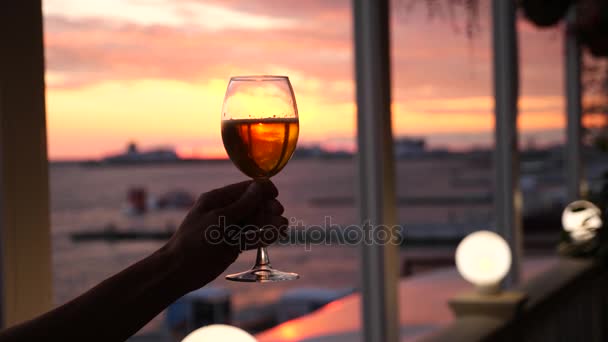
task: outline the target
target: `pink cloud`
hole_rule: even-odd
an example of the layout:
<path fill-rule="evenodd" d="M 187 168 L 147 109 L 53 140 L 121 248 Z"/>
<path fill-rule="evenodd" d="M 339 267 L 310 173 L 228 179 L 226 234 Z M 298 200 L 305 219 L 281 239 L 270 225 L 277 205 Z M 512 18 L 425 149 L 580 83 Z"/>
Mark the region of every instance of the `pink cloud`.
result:
<path fill-rule="evenodd" d="M 49 88 L 76 88 L 110 80 L 127 81 L 148 78 L 174 79 L 189 82 L 198 82 L 216 78 L 225 79 L 234 74 L 246 72 L 265 73 L 279 69 L 297 73 L 319 84 L 313 91 L 323 101 L 330 103 L 350 103 L 354 100 L 352 24 L 350 0 L 329 1 L 321 0 L 300 1 L 290 0 L 253 1 L 249 0 L 215 0 L 211 3 L 241 12 L 281 18 L 294 18 L 300 25 L 257 31 L 238 29 L 206 30 L 185 24 L 181 27 L 142 24 L 99 18 L 70 19 L 55 15 L 45 17 L 45 43 L 48 72 L 61 75 Z M 391 34 L 394 99 L 407 109 L 408 101 L 451 99 L 492 96 L 491 33 L 489 6 L 483 1 L 479 15 L 479 30 L 471 41 L 463 32 L 464 19 L 460 17 L 429 20 L 424 9 L 407 12 L 402 1 L 394 1 L 391 22 Z M 521 96 L 560 96 L 563 90 L 561 30 L 540 31 L 519 19 L 518 23 L 521 63 Z M 427 108 L 415 108 L 427 114 L 474 114 L 486 121 L 492 108 L 467 110 L 439 107 L 430 103 Z M 523 115 L 533 115 L 537 112 L 554 112 L 557 117 L 563 114 L 563 104 L 557 104 L 524 111 Z M 200 0 L 178 0 L 185 4 Z M 443 135 L 440 142 L 448 141 L 448 135 Z M 335 82 L 344 85 L 335 88 Z"/>
<path fill-rule="evenodd" d="M 299 71 L 310 77 L 337 80 L 349 80 L 353 79 L 351 16 L 350 1 L 298 1 L 276 0 L 262 2 L 238 0 L 216 2 L 231 9 L 257 14 L 295 18 L 303 24 L 293 28 L 284 28 L 253 33 L 247 30 L 232 30 L 210 31 L 142 25 L 89 19 L 75 21 L 55 16 L 46 18 L 46 45 L 49 70 L 68 73 L 68 85 L 75 85 L 107 79 L 125 79 L 155 77 L 188 80 L 213 77 L 222 77 L 243 65 L 262 70 L 277 66 Z M 393 81 L 397 90 L 396 95 L 404 98 L 421 87 L 432 85 L 436 93 L 429 96 L 452 97 L 486 95 L 491 91 L 490 19 L 488 6 L 482 4 L 479 19 L 479 32 L 473 40 L 454 32 L 454 25 L 447 19 L 428 20 L 424 9 L 402 15 L 400 10 L 404 5 L 396 1 L 392 22 Z M 521 20 L 519 22 L 522 69 L 522 88 L 527 94 L 544 95 L 560 92 L 561 72 L 561 41 L 559 32 L 540 32 Z M 185 3 L 198 0 L 180 0 Z"/>

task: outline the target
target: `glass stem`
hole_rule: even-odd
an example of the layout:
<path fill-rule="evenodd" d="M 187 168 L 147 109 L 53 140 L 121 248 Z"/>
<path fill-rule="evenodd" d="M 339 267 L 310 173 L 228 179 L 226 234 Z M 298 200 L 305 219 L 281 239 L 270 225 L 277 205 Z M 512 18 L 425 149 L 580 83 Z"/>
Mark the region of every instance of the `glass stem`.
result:
<path fill-rule="evenodd" d="M 270 262 L 266 247 L 259 247 L 257 251 L 257 253 L 255 267 L 270 267 Z"/>

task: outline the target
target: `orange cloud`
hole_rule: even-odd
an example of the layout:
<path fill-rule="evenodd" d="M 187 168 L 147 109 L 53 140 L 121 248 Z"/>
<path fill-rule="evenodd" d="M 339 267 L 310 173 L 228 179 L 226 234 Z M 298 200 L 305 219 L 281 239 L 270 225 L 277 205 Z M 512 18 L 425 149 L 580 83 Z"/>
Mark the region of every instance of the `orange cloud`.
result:
<path fill-rule="evenodd" d="M 352 147 L 356 128 L 354 99 L 352 25 L 350 2 L 275 0 L 264 2 L 237 0 L 207 2 L 231 13 L 292 20 L 301 24 L 272 27 L 254 31 L 239 27 L 208 28 L 188 21 L 188 10 L 199 0 L 182 0 L 171 2 L 160 0 L 154 6 L 167 6 L 167 11 L 180 11 L 169 23 L 153 17 L 129 21 L 135 13 L 126 13 L 118 19 L 100 12 L 98 17 L 84 16 L 73 10 L 63 17 L 58 9 L 45 17 L 45 42 L 47 62 L 49 153 L 52 158 L 71 156 L 96 156 L 122 148 L 126 141 L 134 139 L 145 145 L 174 144 L 182 155 L 221 154 L 222 149 L 217 122 L 228 77 L 239 74 L 289 74 L 294 86 L 301 115 L 301 142 L 306 143 L 322 142 L 333 146 Z M 427 135 L 431 143 L 487 142 L 492 130 L 492 96 L 489 18 L 487 6 L 482 6 L 479 35 L 473 41 L 454 33 L 454 24 L 439 21 L 429 22 L 424 11 L 405 14 L 396 7 L 392 19 L 392 61 L 395 134 Z M 521 127 L 528 132 L 558 130 L 563 124 L 561 45 L 554 32 L 543 33 L 520 23 L 521 69 Z M 468 133 L 468 139 L 448 139 Z"/>

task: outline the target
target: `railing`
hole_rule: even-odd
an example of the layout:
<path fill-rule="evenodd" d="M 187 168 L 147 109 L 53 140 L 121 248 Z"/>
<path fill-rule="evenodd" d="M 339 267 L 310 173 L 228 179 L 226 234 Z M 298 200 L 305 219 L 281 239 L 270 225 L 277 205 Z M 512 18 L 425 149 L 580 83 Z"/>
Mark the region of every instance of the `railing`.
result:
<path fill-rule="evenodd" d="M 608 268 L 593 260 L 573 259 L 563 259 L 554 267 L 516 289 L 527 296 L 527 300 L 520 311 L 513 317 L 508 319 L 479 315 L 469 315 L 462 317 L 457 317 L 453 323 L 425 340 L 433 342 L 454 341 L 581 341 L 587 342 L 608 340 Z"/>

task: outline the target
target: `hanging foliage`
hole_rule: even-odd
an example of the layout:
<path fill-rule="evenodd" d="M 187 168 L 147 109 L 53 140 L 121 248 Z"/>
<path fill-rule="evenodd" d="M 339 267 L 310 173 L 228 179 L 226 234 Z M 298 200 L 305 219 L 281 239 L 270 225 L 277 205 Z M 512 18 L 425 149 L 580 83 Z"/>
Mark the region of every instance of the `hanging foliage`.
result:
<path fill-rule="evenodd" d="M 558 23 L 566 14 L 571 4 L 572 0 L 521 0 L 520 5 L 523 10 L 524 15 L 537 26 L 544 27 L 552 26 Z"/>
<path fill-rule="evenodd" d="M 537 26 L 542 27 L 547 27 L 555 25 L 566 17 L 566 15 L 571 6 L 576 5 L 576 19 L 575 23 L 572 27 L 574 33 L 577 34 L 582 45 L 588 48 L 591 53 L 596 56 L 608 56 L 608 0 L 520 0 L 520 5 L 526 17 Z"/>
<path fill-rule="evenodd" d="M 460 32 L 464 31 L 467 37 L 471 38 L 480 31 L 479 18 L 479 0 L 397 0 L 397 6 L 398 10 L 402 10 L 406 13 L 410 13 L 420 5 L 426 8 L 427 14 L 429 19 L 448 19 L 451 23 L 455 31 Z M 464 13 L 464 26 L 458 14 L 461 9 Z"/>
<path fill-rule="evenodd" d="M 581 42 L 584 46 L 588 47 L 591 53 L 596 56 L 608 56 L 608 0 L 579 0 L 577 3 L 577 14 L 576 23 L 574 27 L 576 33 L 579 37 Z"/>

